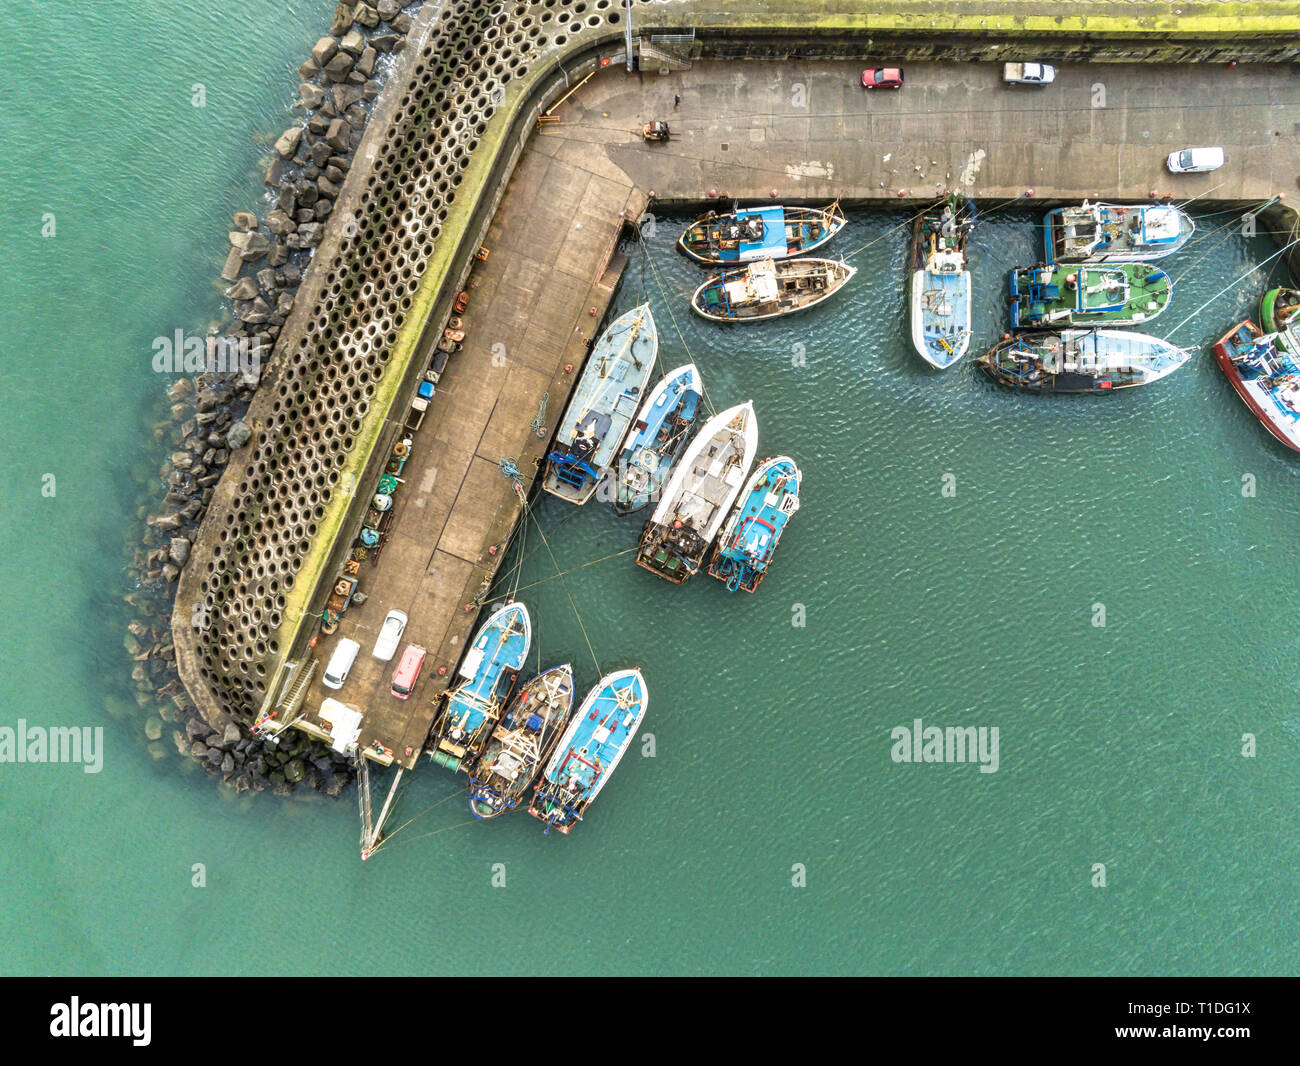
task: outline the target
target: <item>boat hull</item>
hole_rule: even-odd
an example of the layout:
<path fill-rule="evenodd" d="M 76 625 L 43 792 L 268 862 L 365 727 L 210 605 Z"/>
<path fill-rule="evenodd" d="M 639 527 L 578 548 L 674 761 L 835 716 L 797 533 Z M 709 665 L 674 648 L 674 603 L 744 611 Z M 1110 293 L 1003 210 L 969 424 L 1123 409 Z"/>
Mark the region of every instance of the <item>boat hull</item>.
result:
<path fill-rule="evenodd" d="M 965 270 L 957 275 L 934 275 L 924 269 L 913 272 L 911 284 L 911 331 L 914 350 L 930 365 L 937 369 L 948 369 L 967 353 L 971 331 L 970 301 L 971 277 Z M 954 305 L 964 309 L 952 318 L 953 331 L 951 337 L 928 327 L 925 306 L 927 293 L 936 291 L 936 288 L 951 288 L 948 298 L 956 300 Z"/>
<path fill-rule="evenodd" d="M 996 345 L 978 361 L 982 369 L 1001 384 L 1029 391 L 1065 393 L 1111 392 L 1153 382 L 1167 376 L 1186 362 L 1190 353 L 1158 338 L 1119 330 L 1065 330 L 1058 333 L 1024 333 Z"/>
<path fill-rule="evenodd" d="M 766 258 L 779 259 L 812 253 L 827 244 L 847 222 L 836 202 L 824 209 L 775 206 L 741 209 L 721 216 L 710 213 L 690 224 L 678 239 L 678 248 L 697 263 L 712 266 L 733 266 Z"/>
<path fill-rule="evenodd" d="M 947 369 L 960 360 L 968 350 L 971 333 L 972 305 L 972 281 L 967 262 L 966 245 L 975 223 L 976 210 L 973 201 L 954 194 L 949 196 L 941 209 L 927 210 L 917 217 L 913 226 L 910 256 L 909 306 L 912 344 L 918 355 L 935 369 Z"/>
<path fill-rule="evenodd" d="M 1050 263 L 1088 264 L 1145 262 L 1165 257 L 1185 246 L 1195 231 L 1195 224 L 1185 212 L 1165 204 L 1130 205 L 1097 203 L 1088 206 L 1099 211 L 1099 218 L 1082 231 L 1078 230 L 1081 208 L 1059 208 L 1048 211 L 1044 218 L 1044 239 L 1045 261 Z M 1160 223 L 1152 226 L 1153 231 L 1164 230 L 1160 235 L 1146 235 L 1145 221 L 1159 219 Z"/>
<path fill-rule="evenodd" d="M 1149 323 L 1167 309 L 1173 299 L 1174 283 L 1165 271 L 1145 263 L 1120 264 L 1053 264 L 1049 266 L 1011 270 L 1009 277 L 1009 298 L 1012 329 L 1121 328 Z"/>
<path fill-rule="evenodd" d="M 693 363 L 667 373 L 651 391 L 633 423 L 618 460 L 618 477 L 613 504 L 614 510 L 620 514 L 635 513 L 657 498 L 677 459 L 683 451 L 698 413 L 702 390 L 699 374 Z"/>
<path fill-rule="evenodd" d="M 749 323 L 769 320 L 810 309 L 820 304 L 842 289 L 856 273 L 856 268 L 831 260 L 801 257 L 797 259 L 774 261 L 771 265 L 775 289 L 770 298 L 757 297 L 748 301 L 734 301 L 731 296 L 750 282 L 751 275 L 766 264 L 755 264 L 746 269 L 724 272 L 709 278 L 692 294 L 691 307 L 700 316 L 719 323 Z"/>
<path fill-rule="evenodd" d="M 548 669 L 524 685 L 505 710 L 491 740 L 469 775 L 469 808 L 476 818 L 489 820 L 517 807 L 552 752 L 567 723 L 573 707 L 573 674 L 571 665 L 566 664 Z"/>

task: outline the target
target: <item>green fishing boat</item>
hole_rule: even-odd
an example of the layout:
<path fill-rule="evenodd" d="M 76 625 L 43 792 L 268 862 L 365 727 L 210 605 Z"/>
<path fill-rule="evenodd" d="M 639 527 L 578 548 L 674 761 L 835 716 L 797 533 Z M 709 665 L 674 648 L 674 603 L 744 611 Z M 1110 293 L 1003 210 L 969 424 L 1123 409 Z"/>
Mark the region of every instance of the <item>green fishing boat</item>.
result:
<path fill-rule="evenodd" d="M 1174 292 L 1173 281 L 1166 272 L 1146 262 L 1091 265 L 1055 264 L 1016 269 L 1010 272 L 1009 296 L 1012 328 L 1035 328 L 1085 326 L 1117 327 L 1141 324 L 1155 318 L 1169 306 Z"/>
<path fill-rule="evenodd" d="M 1277 334 L 1276 344 L 1291 355 L 1300 355 L 1300 291 L 1284 287 L 1267 290 L 1261 299 L 1260 310 L 1261 324 L 1265 333 Z"/>

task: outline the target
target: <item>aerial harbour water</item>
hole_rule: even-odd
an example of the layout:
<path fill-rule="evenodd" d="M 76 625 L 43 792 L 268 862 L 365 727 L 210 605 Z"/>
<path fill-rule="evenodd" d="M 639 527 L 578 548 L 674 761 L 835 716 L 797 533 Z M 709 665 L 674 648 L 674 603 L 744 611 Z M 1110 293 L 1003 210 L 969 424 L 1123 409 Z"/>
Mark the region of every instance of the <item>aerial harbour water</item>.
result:
<path fill-rule="evenodd" d="M 1243 235 L 1240 206 L 1198 208 L 1193 242 L 1164 261 L 1178 295 L 1150 331 L 1195 353 L 1168 379 L 1114 396 L 1032 396 L 998 387 L 974 363 L 1008 329 L 1007 272 L 1042 259 L 1041 210 L 985 201 L 969 242 L 974 298 L 970 353 L 947 372 L 928 368 L 910 347 L 906 283 L 912 210 L 848 210 L 845 228 L 819 253 L 858 272 L 826 303 L 772 322 L 725 326 L 695 316 L 688 301 L 709 273 L 674 246 L 692 212 L 659 211 L 643 245 L 624 239 L 628 263 L 607 318 L 648 302 L 659 330 L 661 370 L 695 362 L 714 411 L 752 400 L 759 424 L 759 457 L 788 453 L 802 468 L 801 506 L 758 593 L 737 596 L 703 575 L 677 589 L 633 565 L 645 513 L 621 517 L 602 499 L 579 509 L 542 493 L 505 556 L 492 596 L 514 591 L 532 615 L 531 669 L 572 661 L 579 697 L 603 674 L 638 665 L 654 698 L 619 774 L 571 837 L 546 836 L 521 812 L 481 823 L 467 809 L 464 781 L 427 765 L 404 784 L 384 844 L 364 866 L 356 861 L 356 796 L 234 794 L 174 755 L 151 758 L 123 653 L 125 562 L 167 446 L 153 428 L 168 413 L 150 342 L 179 328 L 201 333 L 221 306 L 212 249 L 259 183 L 298 63 L 328 17 L 317 4 L 227 5 L 219 17 L 170 0 L 155 7 L 134 54 L 104 54 L 149 135 L 98 119 L 99 104 L 23 116 L 14 181 L 0 227 L 15 243 L 17 299 L 4 302 L 4 353 L 23 369 L 7 376 L 1 526 L 10 609 L 1 615 L 3 726 L 103 728 L 99 773 L 64 765 L 0 766 L 5 893 L 0 908 L 0 972 L 105 974 L 302 973 L 1296 973 L 1293 836 L 1300 731 L 1291 627 L 1300 599 L 1285 565 L 1300 519 L 1295 457 L 1273 442 L 1223 378 L 1208 347 L 1286 276 L 1272 234 Z M 622 901 L 604 937 L 593 938 L 580 910 L 520 908 L 518 898 L 562 898 L 580 867 L 593 879 L 588 897 Z M 72 142 L 97 130 L 102 158 L 129 161 L 107 172 L 81 158 L 50 174 L 36 165 L 46 123 Z M 911 758 L 931 727 L 974 729 L 977 753 L 961 762 Z M 204 67 L 204 55 L 233 22 L 256 45 L 240 76 Z M 41 14 L 67 47 L 89 50 L 77 28 L 98 12 Z M 442 913 L 475 927 L 478 951 L 468 956 L 439 940 Z M 312 940 L 293 927 L 314 919 L 383 936 Z M 204 152 L 167 151 L 199 116 Z M 76 314 L 57 298 L 63 276 L 82 283 Z M 17 78 L 36 78 L 36 58 L 14 51 Z M 54 90 L 76 91 L 71 69 L 53 72 Z M 195 80 L 206 82 L 206 108 L 190 103 Z M 57 218 L 57 236 L 39 237 L 45 212 Z M 266 921 L 250 942 L 249 913 Z M 98 214 L 83 198 L 96 181 Z M 376 931 L 375 898 L 389 907 Z"/>

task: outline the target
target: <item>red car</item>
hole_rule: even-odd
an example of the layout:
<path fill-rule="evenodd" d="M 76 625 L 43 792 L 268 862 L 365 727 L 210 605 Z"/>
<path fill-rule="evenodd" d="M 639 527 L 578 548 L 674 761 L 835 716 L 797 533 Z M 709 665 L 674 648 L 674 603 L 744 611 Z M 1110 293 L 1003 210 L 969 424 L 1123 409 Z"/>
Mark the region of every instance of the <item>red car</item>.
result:
<path fill-rule="evenodd" d="M 866 70 L 862 73 L 862 84 L 865 89 L 883 88 L 902 89 L 904 81 L 902 68 L 875 68 Z"/>

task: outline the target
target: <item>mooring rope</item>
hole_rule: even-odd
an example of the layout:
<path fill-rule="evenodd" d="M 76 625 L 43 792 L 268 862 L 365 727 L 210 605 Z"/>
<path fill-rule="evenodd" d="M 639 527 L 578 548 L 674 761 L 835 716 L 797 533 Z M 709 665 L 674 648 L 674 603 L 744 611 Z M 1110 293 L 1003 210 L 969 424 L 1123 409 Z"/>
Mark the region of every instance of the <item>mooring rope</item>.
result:
<path fill-rule="evenodd" d="M 384 835 L 383 839 L 370 850 L 371 857 L 384 847 L 405 828 L 424 816 L 437 807 L 450 800 L 464 795 L 464 791 L 458 790 L 432 804 L 405 821 L 392 832 Z"/>
<path fill-rule="evenodd" d="M 1262 262 L 1253 265 L 1226 286 L 1203 303 L 1168 332 L 1171 334 L 1175 333 L 1200 312 L 1237 285 L 1252 273 L 1268 264 L 1283 254 L 1292 247 L 1300 243 L 1300 237 L 1281 248 Z"/>
<path fill-rule="evenodd" d="M 603 672 L 596 656 L 583 620 L 565 580 L 559 564 L 539 523 L 532 512 L 532 508 L 525 502 L 524 507 L 526 516 L 533 521 L 551 558 L 571 606 L 582 633 L 598 675 L 603 676 Z"/>
<path fill-rule="evenodd" d="M 559 577 L 579 571 L 593 565 L 637 551 L 639 547 L 633 547 L 609 554 L 568 569 L 561 573 L 557 573 L 533 582 L 526 586 L 521 587 L 516 591 L 523 592 L 539 586 Z"/>
<path fill-rule="evenodd" d="M 546 437 L 546 428 L 545 421 L 549 399 L 549 390 L 543 393 L 539 406 L 537 415 L 530 424 L 539 439 Z"/>
<path fill-rule="evenodd" d="M 690 348 L 678 323 L 673 308 L 673 303 L 668 297 L 660 275 L 652 259 L 648 259 L 662 298 L 665 306 L 668 310 L 675 330 L 683 347 L 692 363 L 696 364 L 696 359 Z M 701 372 L 698 376 L 702 399 L 711 418 L 716 415 L 717 411 L 712 402 L 704 381 L 704 376 Z"/>

